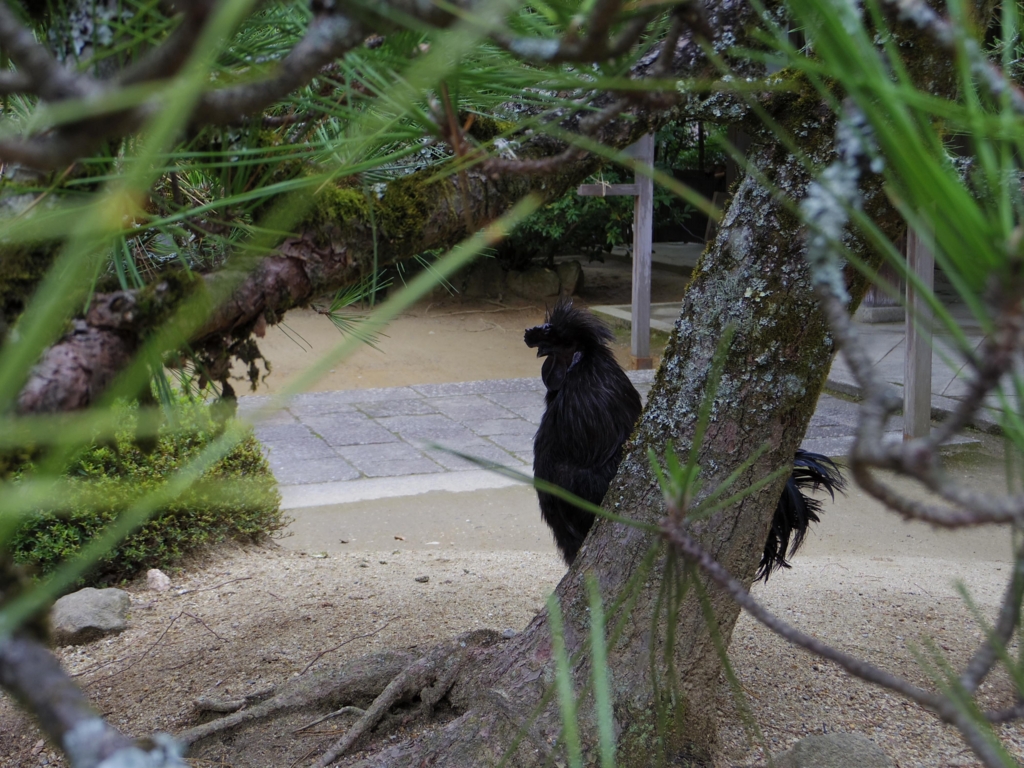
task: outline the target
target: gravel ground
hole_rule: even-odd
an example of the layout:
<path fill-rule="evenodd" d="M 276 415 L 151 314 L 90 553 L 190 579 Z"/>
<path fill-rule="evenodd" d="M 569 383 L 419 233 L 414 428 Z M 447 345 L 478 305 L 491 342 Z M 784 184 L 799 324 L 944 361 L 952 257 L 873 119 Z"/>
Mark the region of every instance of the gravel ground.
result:
<path fill-rule="evenodd" d="M 374 650 L 425 645 L 477 627 L 520 629 L 525 625 L 564 572 L 555 555 L 523 552 L 363 552 L 322 558 L 276 549 L 256 548 L 224 552 L 175 574 L 172 591 L 159 594 L 134 585 L 131 628 L 121 635 L 81 647 L 59 649 L 58 655 L 113 724 L 129 732 L 174 731 L 189 723 L 197 696 L 235 697 Z M 927 558 L 870 558 L 816 556 L 798 558 L 794 567 L 755 592 L 775 612 L 806 631 L 921 684 L 928 683 L 913 654 L 930 641 L 955 664 L 981 636 L 953 586 L 953 578 L 963 578 L 980 609 L 992 615 L 1009 566 L 1000 562 L 961 563 Z M 747 738 L 726 685 L 722 689 L 721 767 L 764 765 L 763 743 L 775 754 L 809 733 L 848 731 L 863 733 L 880 745 L 899 766 L 976 766 L 957 735 L 922 710 L 878 689 L 849 680 L 837 669 L 788 646 L 744 616 L 736 626 L 730 655 L 763 738 Z M 7 701 L 0 701 L 0 766 L 64 765 L 57 754 L 42 744 L 34 726 Z M 269 745 L 282 728 L 264 729 L 268 747 L 239 762 L 225 754 L 204 754 L 193 765 L 286 765 Z M 1007 705 L 1012 691 L 1004 676 L 984 687 L 985 706 Z M 1002 730 L 1003 741 L 1017 758 L 1024 758 L 1024 730 L 1015 725 Z M 325 739 L 323 731 L 290 740 L 307 751 Z M 294 720 L 300 725 L 311 718 L 307 713 Z"/>

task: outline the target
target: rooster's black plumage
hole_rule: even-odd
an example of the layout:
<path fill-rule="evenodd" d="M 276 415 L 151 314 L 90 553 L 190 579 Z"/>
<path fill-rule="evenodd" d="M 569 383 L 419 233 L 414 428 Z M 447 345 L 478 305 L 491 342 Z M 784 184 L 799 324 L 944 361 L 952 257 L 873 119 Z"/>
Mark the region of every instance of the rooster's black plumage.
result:
<path fill-rule="evenodd" d="M 523 340 L 543 358 L 542 378 L 546 388 L 546 408 L 534 440 L 534 475 L 593 503 L 600 504 L 621 460 L 622 446 L 631 433 L 642 409 L 640 396 L 606 345 L 613 337 L 608 328 L 589 313 L 573 307 L 570 299 L 561 299 L 550 312 L 544 324 L 527 330 Z M 801 544 L 809 524 L 818 521 L 822 503 L 803 494 L 803 490 L 823 488 L 833 495 L 845 485 L 837 466 L 827 457 L 797 450 L 793 471 L 776 509 L 757 575 L 765 580 L 776 569 L 790 567 L 787 560 Z M 594 520 L 594 516 L 550 494 L 538 490 L 541 511 L 567 564 L 572 564 Z"/>

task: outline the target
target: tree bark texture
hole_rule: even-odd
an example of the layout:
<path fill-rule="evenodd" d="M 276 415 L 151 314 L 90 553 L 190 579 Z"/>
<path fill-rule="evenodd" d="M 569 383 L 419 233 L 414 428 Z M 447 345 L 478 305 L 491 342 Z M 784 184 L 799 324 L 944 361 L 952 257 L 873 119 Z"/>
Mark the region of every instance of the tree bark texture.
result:
<path fill-rule="evenodd" d="M 804 164 L 771 139 L 752 150 L 751 159 L 778 193 L 748 175 L 739 185 L 715 241 L 698 264 L 647 405 L 604 502 L 605 509 L 645 522 L 658 524 L 666 508 L 646 454 L 650 448 L 663 457 L 669 440 L 683 457 L 689 451 L 715 351 L 729 326 L 735 332 L 712 408 L 710 425 L 698 452 L 703 495 L 709 493 L 764 443 L 768 447 L 732 487 L 735 492 L 790 464 L 809 422 L 832 360 L 833 344 L 810 283 L 799 221 L 781 199 L 800 200 L 810 179 Z M 715 705 L 721 666 L 697 593 L 692 587 L 678 604 L 673 650 L 667 650 L 664 598 L 659 602 L 666 558 L 662 555 L 639 590 L 631 613 L 609 656 L 619 766 L 650 766 L 659 750 L 670 765 L 704 764 L 714 746 L 716 728 Z M 415 743 L 388 748 L 366 766 L 449 765 L 484 765 L 503 755 L 513 739 L 523 738 L 509 766 L 540 766 L 560 751 L 561 722 L 553 698 L 534 719 L 528 719 L 553 687 L 554 667 L 548 616 L 543 612 L 522 632 L 497 651 L 485 668 L 465 677 L 451 695 L 470 709 L 442 730 Z M 606 607 L 622 594 L 656 541 L 656 535 L 604 520 L 598 522 L 556 593 L 565 613 L 566 643 L 570 653 L 580 652 L 572 674 L 580 699 L 579 715 L 587 765 L 597 763 L 597 738 L 587 643 L 590 628 L 585 574 L 595 575 Z M 779 480 L 691 527 L 703 546 L 745 584 L 752 582 L 785 477 Z M 827 109 L 818 106 L 796 119 L 813 122 L 805 148 L 813 161 L 829 162 L 835 121 Z M 902 227 L 874 178 L 865 191 L 868 211 L 892 238 Z M 705 585 L 720 636 L 727 647 L 739 610 L 728 597 Z M 851 274 L 848 281 L 856 304 L 864 294 L 867 283 Z M 658 710 L 669 712 L 669 731 L 658 733 Z M 851 240 L 850 246 L 869 262 L 873 261 L 865 245 Z M 792 114 L 792 96 L 786 96 L 775 106 Z"/>
<path fill-rule="evenodd" d="M 216 308 L 191 343 L 193 350 L 206 353 L 206 370 L 227 372 L 234 343 L 246 340 L 258 323 L 276 324 L 285 312 L 338 289 L 354 284 L 374 270 L 375 248 L 368 210 L 351 207 L 339 208 L 336 218 L 329 218 L 331 209 L 298 236 L 285 240 L 273 255 L 261 260 L 246 274 L 240 266 L 210 274 L 200 281 Z M 491 175 L 476 171 L 438 180 L 430 170 L 392 182 L 376 206 L 377 235 L 376 264 L 381 267 L 433 248 L 448 249 L 470 235 L 469 222 L 480 229 L 533 191 L 548 199 L 562 195 L 596 169 L 598 160 L 587 155 L 546 176 Z M 95 322 L 92 311 L 76 322 L 73 329 L 47 351 L 31 373 L 19 397 L 18 412 L 56 412 L 86 407 L 133 355 L 143 338 L 171 313 L 181 294 L 155 288 L 93 296 L 91 306 L 118 303 L 118 322 Z M 620 122 L 621 135 L 608 137 L 624 146 L 640 128 Z M 122 322 L 126 306 L 135 310 L 128 322 Z M 361 199 L 362 192 L 351 193 Z"/>

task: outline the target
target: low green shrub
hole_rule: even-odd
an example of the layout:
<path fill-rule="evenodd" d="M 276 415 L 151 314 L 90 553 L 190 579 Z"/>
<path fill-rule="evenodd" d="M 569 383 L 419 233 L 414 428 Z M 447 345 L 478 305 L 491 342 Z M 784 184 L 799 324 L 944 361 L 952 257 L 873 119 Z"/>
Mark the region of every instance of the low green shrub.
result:
<path fill-rule="evenodd" d="M 164 425 L 152 451 L 143 450 L 135 440 L 135 405 L 119 405 L 124 422 L 113 443 L 89 445 L 69 464 L 65 473 L 68 478 L 89 483 L 88 500 L 71 500 L 66 508 L 40 510 L 28 516 L 8 544 L 15 561 L 42 576 L 67 560 L 141 496 L 154 489 L 191 460 L 221 431 L 203 403 L 183 403 L 175 417 L 176 426 Z M 231 539 L 257 543 L 284 526 L 276 483 L 255 437 L 250 433 L 185 493 L 160 510 L 94 566 L 80 586 L 108 584 L 130 579 L 148 568 L 167 568 L 197 548 Z M 35 470 L 30 464 L 21 474 L 25 477 Z"/>

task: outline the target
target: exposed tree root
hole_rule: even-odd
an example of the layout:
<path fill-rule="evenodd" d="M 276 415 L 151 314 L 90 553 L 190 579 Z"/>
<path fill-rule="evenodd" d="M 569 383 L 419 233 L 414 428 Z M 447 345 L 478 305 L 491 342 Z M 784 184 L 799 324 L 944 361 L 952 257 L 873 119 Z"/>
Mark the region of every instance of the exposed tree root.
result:
<path fill-rule="evenodd" d="M 304 726 L 303 730 L 335 715 L 360 714 L 359 718 L 338 741 L 333 744 L 315 764 L 322 767 L 334 762 L 361 738 L 374 729 L 395 705 L 418 700 L 418 706 L 406 718 L 406 722 L 429 714 L 448 693 L 466 667 L 466 662 L 479 651 L 502 641 L 502 635 L 491 630 L 479 630 L 463 634 L 424 653 L 393 651 L 374 654 L 350 661 L 335 669 L 290 680 L 263 701 L 219 701 L 204 697 L 197 701 L 197 710 L 232 713 L 227 716 L 195 726 L 180 733 L 177 738 L 186 745 L 193 745 L 206 738 L 246 725 L 298 710 L 329 707 L 334 710 L 330 714 Z"/>
<path fill-rule="evenodd" d="M 389 651 L 360 658 L 346 663 L 335 669 L 293 679 L 284 684 L 269 698 L 252 706 L 240 709 L 225 717 L 201 724 L 180 733 L 177 737 L 184 744 L 191 745 L 213 735 L 226 732 L 240 726 L 287 712 L 309 708 L 324 704 L 334 706 L 371 701 L 394 677 L 419 658 L 418 654 L 405 651 Z M 202 710 L 215 711 L 208 699 L 200 699 Z M 220 702 L 227 705 L 233 702 Z"/>
<path fill-rule="evenodd" d="M 409 720 L 428 715 L 448 692 L 462 670 L 465 662 L 471 651 L 500 637 L 497 633 L 484 631 L 465 634 L 435 648 L 428 654 L 407 667 L 391 681 L 359 719 L 316 763 L 317 768 L 325 768 L 350 749 L 355 742 L 377 725 L 386 713 L 397 703 L 412 700 L 418 695 L 420 704 Z"/>

